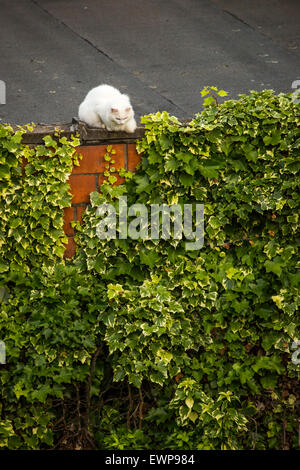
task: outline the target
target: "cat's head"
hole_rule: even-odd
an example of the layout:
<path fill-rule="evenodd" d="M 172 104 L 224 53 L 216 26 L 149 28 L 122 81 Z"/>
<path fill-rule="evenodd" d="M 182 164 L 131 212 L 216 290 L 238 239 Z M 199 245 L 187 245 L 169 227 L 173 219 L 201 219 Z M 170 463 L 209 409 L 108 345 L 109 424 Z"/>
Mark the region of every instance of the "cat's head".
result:
<path fill-rule="evenodd" d="M 126 123 L 127 121 L 133 117 L 133 111 L 132 106 L 128 105 L 125 107 L 111 107 L 110 112 L 110 117 L 112 121 L 118 125 L 122 125 Z"/>

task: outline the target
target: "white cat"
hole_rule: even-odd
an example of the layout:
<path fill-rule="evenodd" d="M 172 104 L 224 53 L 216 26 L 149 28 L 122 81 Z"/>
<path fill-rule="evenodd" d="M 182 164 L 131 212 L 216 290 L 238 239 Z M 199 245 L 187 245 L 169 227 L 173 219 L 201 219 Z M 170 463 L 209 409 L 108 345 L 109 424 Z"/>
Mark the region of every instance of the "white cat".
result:
<path fill-rule="evenodd" d="M 110 131 L 125 131 L 130 133 L 134 132 L 137 126 L 134 116 L 134 112 L 130 103 L 129 97 L 125 94 L 121 94 L 119 90 L 109 85 L 104 84 L 90 90 L 81 104 L 80 103 L 78 114 L 79 119 L 83 121 L 92 127 L 105 128 Z"/>

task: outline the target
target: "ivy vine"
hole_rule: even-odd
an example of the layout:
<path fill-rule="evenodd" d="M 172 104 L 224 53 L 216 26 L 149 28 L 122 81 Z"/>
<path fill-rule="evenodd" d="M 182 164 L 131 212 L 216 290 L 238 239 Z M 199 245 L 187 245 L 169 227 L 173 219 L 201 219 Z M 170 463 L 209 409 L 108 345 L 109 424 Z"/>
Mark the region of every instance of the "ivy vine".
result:
<path fill-rule="evenodd" d="M 78 250 L 74 259 L 65 262 L 62 257 L 64 244 L 62 209 L 70 204 L 67 181 L 72 168 L 77 138 L 46 137 L 44 145 L 32 148 L 21 145 L 22 129 L 14 133 L 8 125 L 0 127 L 1 220 L 0 225 L 1 272 L 0 277 L 0 337 L 7 347 L 7 364 L 0 367 L 0 446 L 11 449 L 64 448 L 133 449 L 295 449 L 299 446 L 299 365 L 292 361 L 293 343 L 299 339 L 299 297 L 298 246 L 300 113 L 290 94 L 275 94 L 267 89 L 218 104 L 215 99 L 207 101 L 205 109 L 187 124 L 164 112 L 142 117 L 146 135 L 138 144 L 138 150 L 143 153 L 139 173 L 120 171 L 126 182 L 119 186 L 112 186 L 113 148 L 108 148 L 106 178 L 99 193 L 93 192 L 81 225 L 76 224 Z M 111 203 L 119 214 L 119 196 L 127 196 L 128 205 L 204 203 L 205 239 L 201 250 L 185 251 L 185 240 L 118 239 L 99 240 L 96 229 L 100 219 L 96 208 L 102 203 Z M 24 157 L 28 163 L 21 169 Z"/>

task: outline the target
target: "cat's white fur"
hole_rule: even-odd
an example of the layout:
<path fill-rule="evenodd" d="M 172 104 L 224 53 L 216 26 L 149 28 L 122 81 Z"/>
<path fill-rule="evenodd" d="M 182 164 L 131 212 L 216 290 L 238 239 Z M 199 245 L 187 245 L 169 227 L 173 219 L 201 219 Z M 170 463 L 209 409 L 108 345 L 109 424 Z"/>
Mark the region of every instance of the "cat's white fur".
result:
<path fill-rule="evenodd" d="M 105 128 L 110 131 L 125 131 L 130 133 L 134 132 L 137 126 L 134 117 L 134 113 L 128 96 L 120 93 L 121 92 L 114 87 L 104 84 L 90 90 L 81 104 L 80 103 L 78 114 L 79 119 L 83 121 L 92 127 Z"/>

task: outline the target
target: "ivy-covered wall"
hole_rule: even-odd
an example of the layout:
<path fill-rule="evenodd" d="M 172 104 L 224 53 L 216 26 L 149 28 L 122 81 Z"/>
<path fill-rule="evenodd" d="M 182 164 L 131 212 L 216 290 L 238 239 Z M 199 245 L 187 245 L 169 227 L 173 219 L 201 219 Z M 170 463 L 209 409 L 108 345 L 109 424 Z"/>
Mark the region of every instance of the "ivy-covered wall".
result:
<path fill-rule="evenodd" d="M 76 250 L 76 244 L 74 240 L 75 233 L 74 228 L 70 223 L 82 220 L 82 215 L 90 201 L 90 193 L 94 191 L 99 191 L 101 185 L 104 181 L 107 163 L 105 157 L 108 145 L 113 145 L 114 155 L 111 174 L 116 176 L 115 184 L 120 184 L 124 182 L 124 178 L 120 177 L 118 171 L 123 168 L 130 171 L 134 172 L 141 158 L 136 149 L 136 141 L 144 135 L 144 128 L 138 128 L 134 134 L 127 134 L 123 132 L 118 132 L 110 133 L 104 130 L 89 129 L 82 123 L 75 121 L 73 125 L 69 124 L 58 123 L 55 125 L 41 125 L 31 131 L 26 133 L 21 141 L 34 147 L 43 143 L 44 136 L 54 136 L 55 129 L 61 129 L 63 137 L 70 137 L 72 132 L 78 132 L 80 143 L 75 152 L 83 157 L 79 161 L 79 166 L 74 165 L 68 182 L 70 186 L 70 191 L 72 195 L 71 206 L 64 208 L 64 231 L 68 238 L 65 253 L 65 258 L 72 258 Z"/>
<path fill-rule="evenodd" d="M 101 144 L 101 139 L 98 144 L 85 145 L 77 147 L 77 151 L 82 157 L 79 166 L 74 166 L 69 182 L 72 196 L 72 206 L 64 209 L 64 217 L 65 223 L 64 228 L 65 232 L 68 237 L 68 241 L 65 256 L 71 258 L 75 253 L 76 245 L 74 239 L 74 229 L 71 224 L 72 220 L 81 222 L 83 213 L 90 201 L 90 193 L 94 191 L 98 191 L 104 180 L 107 163 L 105 157 L 107 150 L 107 145 Z M 124 178 L 120 177 L 117 171 L 123 168 L 127 170 L 134 171 L 141 157 L 137 153 L 135 143 L 113 143 L 113 148 L 116 153 L 114 154 L 111 174 L 115 175 L 117 179 L 116 184 L 120 184 L 124 182 Z"/>
<path fill-rule="evenodd" d="M 14 130 L 9 126 L 0 126 L 0 338 L 6 348 L 6 363 L 0 365 L 0 447 L 14 449 L 299 449 L 300 368 L 299 280 L 299 217 L 300 105 L 294 102 L 292 96 L 265 90 L 244 95 L 219 105 L 213 95 L 204 99 L 205 109 L 186 124 L 165 112 L 142 117 L 145 130 L 140 131 L 138 150 L 142 155 L 140 169 L 133 174 L 125 168 L 137 136 L 102 135 L 101 142 L 77 123 L 57 131 L 44 128 L 40 142 L 35 131 Z M 119 196 L 127 196 L 128 205 L 175 204 L 204 204 L 205 245 L 199 250 L 185 250 L 185 239 L 120 238 L 99 240 L 97 230 L 101 218 L 96 209 L 103 203 L 110 203 L 120 215 Z M 91 202 L 75 225 L 77 249 L 72 259 L 63 259 L 68 238 L 63 231 L 65 208 L 71 207 L 70 180 L 90 175 L 96 188 L 90 195 Z M 126 181 L 116 186 L 123 145 L 125 166 L 118 175 Z M 79 218 L 87 199 L 77 199 L 76 214 Z M 88 154 L 81 159 L 76 148 L 89 146 Z M 94 158 L 97 172 L 89 174 L 86 168 Z M 93 156 L 93 145 L 107 147 Z M 214 95 L 223 96 L 225 92 L 211 88 Z M 105 180 L 97 192 L 102 173 Z"/>

